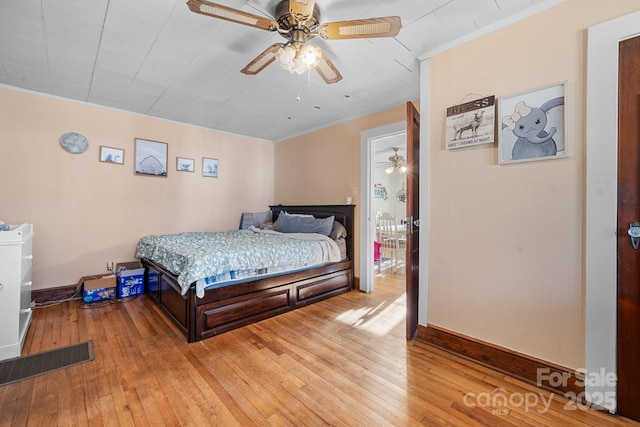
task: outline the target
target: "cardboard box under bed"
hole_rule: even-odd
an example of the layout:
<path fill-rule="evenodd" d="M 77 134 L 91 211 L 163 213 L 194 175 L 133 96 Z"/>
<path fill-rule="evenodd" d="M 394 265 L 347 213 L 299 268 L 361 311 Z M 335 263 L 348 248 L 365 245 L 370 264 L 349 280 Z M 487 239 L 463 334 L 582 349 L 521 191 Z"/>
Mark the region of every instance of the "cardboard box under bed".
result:
<path fill-rule="evenodd" d="M 107 275 L 89 276 L 82 279 L 82 287 L 83 303 L 90 303 L 115 299 L 117 294 L 116 287 L 116 277 L 112 273 Z"/>
<path fill-rule="evenodd" d="M 116 266 L 117 288 L 117 294 L 118 298 L 125 298 L 143 294 L 144 292 L 144 275 L 145 269 L 139 261 L 128 262 L 118 263 Z"/>

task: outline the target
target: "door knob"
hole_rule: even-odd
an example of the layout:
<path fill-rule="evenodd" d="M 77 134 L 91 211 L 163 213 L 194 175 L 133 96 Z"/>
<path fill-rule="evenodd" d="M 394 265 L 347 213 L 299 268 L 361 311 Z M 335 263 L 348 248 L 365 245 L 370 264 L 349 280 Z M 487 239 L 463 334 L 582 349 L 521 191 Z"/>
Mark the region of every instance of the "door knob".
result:
<path fill-rule="evenodd" d="M 640 245 L 640 223 L 634 221 L 629 224 L 629 226 L 628 233 L 631 239 L 632 247 L 633 245 L 634 250 L 637 250 Z"/>
<path fill-rule="evenodd" d="M 414 231 L 414 227 L 418 228 L 420 225 L 420 221 L 421 220 L 417 219 L 415 221 L 413 216 L 408 216 L 410 217 L 406 217 L 405 222 L 407 226 L 407 232 L 409 233 L 413 233 Z"/>

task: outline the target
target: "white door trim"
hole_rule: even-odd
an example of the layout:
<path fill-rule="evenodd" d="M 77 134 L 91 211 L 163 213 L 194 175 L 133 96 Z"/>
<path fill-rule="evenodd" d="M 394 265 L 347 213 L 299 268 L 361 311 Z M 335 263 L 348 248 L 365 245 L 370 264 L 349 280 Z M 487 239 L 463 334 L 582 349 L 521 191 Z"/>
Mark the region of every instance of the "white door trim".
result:
<path fill-rule="evenodd" d="M 361 132 L 361 163 L 360 236 L 360 290 L 366 292 L 372 292 L 374 288 L 374 282 L 372 274 L 373 268 L 373 243 L 375 232 L 375 225 L 372 219 L 373 167 L 373 152 L 372 148 L 375 140 L 384 137 L 394 136 L 399 134 L 406 133 L 406 120 L 404 121 L 366 130 Z"/>
<path fill-rule="evenodd" d="M 585 367 L 588 373 L 598 374 L 616 372 L 616 276 L 617 272 L 616 259 L 617 186 L 618 68 L 618 45 L 620 41 L 636 36 L 640 33 L 640 12 L 636 12 L 593 27 L 588 29 L 586 144 L 586 164 L 585 273 L 586 291 L 585 312 Z M 612 412 L 616 412 L 616 400 L 609 398 L 615 396 L 616 386 L 608 383 L 594 385 L 586 383 L 587 396 L 604 396 L 603 400 L 595 402 Z"/>

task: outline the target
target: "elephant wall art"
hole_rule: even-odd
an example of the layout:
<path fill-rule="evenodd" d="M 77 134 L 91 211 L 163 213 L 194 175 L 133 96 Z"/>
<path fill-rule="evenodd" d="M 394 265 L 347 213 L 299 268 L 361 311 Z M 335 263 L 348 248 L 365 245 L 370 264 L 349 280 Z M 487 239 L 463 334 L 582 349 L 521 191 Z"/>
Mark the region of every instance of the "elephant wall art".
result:
<path fill-rule="evenodd" d="M 499 99 L 499 164 L 529 161 L 554 159 L 567 157 L 566 136 L 566 82 Z"/>

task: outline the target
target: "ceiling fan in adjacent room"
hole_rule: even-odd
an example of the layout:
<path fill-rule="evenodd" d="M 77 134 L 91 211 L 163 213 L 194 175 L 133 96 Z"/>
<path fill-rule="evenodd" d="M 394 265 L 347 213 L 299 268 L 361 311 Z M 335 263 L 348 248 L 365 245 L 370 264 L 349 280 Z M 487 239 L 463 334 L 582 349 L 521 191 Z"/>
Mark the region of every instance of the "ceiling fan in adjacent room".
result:
<path fill-rule="evenodd" d="M 406 160 L 403 155 L 398 155 L 399 147 L 393 147 L 394 155 L 390 156 L 389 159 L 388 165 L 385 169 L 386 174 L 390 174 L 394 172 L 406 173 L 407 169 L 407 165 Z"/>
<path fill-rule="evenodd" d="M 187 5 L 193 12 L 269 31 L 276 31 L 285 38 L 287 42 L 273 44 L 240 71 L 245 74 L 256 75 L 276 59 L 285 70 L 298 74 L 315 69 L 327 83 L 335 83 L 341 80 L 342 76 L 334 65 L 320 48 L 306 42 L 317 36 L 327 40 L 384 37 L 395 37 L 402 27 L 400 17 L 396 16 L 340 21 L 320 24 L 320 11 L 314 0 L 283 0 L 276 6 L 274 20 L 204 0 L 188 0 Z"/>

